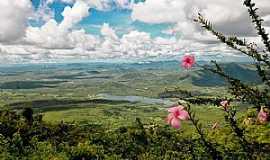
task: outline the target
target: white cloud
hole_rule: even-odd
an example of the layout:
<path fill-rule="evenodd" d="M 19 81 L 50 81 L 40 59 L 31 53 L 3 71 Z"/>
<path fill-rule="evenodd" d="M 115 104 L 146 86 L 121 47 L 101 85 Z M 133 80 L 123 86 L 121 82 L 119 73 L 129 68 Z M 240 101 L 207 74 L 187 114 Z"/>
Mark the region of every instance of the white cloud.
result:
<path fill-rule="evenodd" d="M 197 14 L 199 12 L 209 19 L 217 30 L 228 35 L 236 35 L 249 40 L 259 42 L 258 38 L 255 38 L 256 34 L 253 26 L 247 12 L 247 8 L 243 6 L 242 1 L 228 0 L 164 0 L 149 0 L 136 4 L 134 4 L 132 14 L 133 20 L 141 21 L 147 23 L 157 24 L 162 23 L 173 23 L 176 25 L 172 29 L 166 30 L 163 32 L 179 38 L 179 40 L 176 46 L 177 50 L 186 51 L 192 50 L 200 52 L 217 52 L 225 54 L 235 53 L 233 50 L 229 50 L 226 46 L 222 44 L 211 34 L 202 30 L 200 26 L 193 21 Z M 269 0 L 253 0 L 260 9 L 259 14 L 266 20 L 264 24 L 270 26 L 270 5 Z"/>
<path fill-rule="evenodd" d="M 78 2 L 82 2 L 88 4 L 90 6 L 99 10 L 106 10 L 111 8 L 110 4 L 111 0 L 50 0 L 46 2 L 49 4 L 50 4 L 57 1 L 60 2 L 66 3 L 69 4 L 74 4 Z"/>
<path fill-rule="evenodd" d="M 132 31 L 122 37 L 120 41 L 120 51 L 125 54 L 125 56 L 131 57 L 135 57 L 140 58 L 149 56 L 148 55 L 150 50 L 153 49 L 151 46 L 152 41 L 149 33 L 134 31 Z"/>
<path fill-rule="evenodd" d="M 186 18 L 185 15 L 184 11 L 182 10 L 185 6 L 186 5 L 185 1 L 175 0 L 146 0 L 148 1 L 138 3 L 133 5 L 132 18 L 133 20 L 137 20 L 142 21 L 148 23 L 175 23 L 183 20 Z"/>
<path fill-rule="evenodd" d="M 95 8 L 105 10 L 111 7 L 112 0 L 48 0 L 35 12 L 36 18 L 41 18 L 45 23 L 40 27 L 26 27 L 27 17 L 31 10 L 31 6 L 20 4 L 23 6 L 16 6 L 19 4 L 6 1 L 0 1 L 0 6 L 9 5 L 0 16 L 0 20 L 8 18 L 13 10 L 21 7 L 21 9 L 16 10 L 16 14 L 20 13 L 18 17 L 13 16 L 7 24 L 0 25 L 0 63 L 5 62 L 42 62 L 81 59 L 85 60 L 90 59 L 124 59 L 128 60 L 154 58 L 160 57 L 173 58 L 186 53 L 193 53 L 204 58 L 213 56 L 224 55 L 235 56 L 237 53 L 229 49 L 224 45 L 219 43 L 214 36 L 207 32 L 203 32 L 198 24 L 193 23 L 193 19 L 199 11 L 212 21 L 214 25 L 220 31 L 230 34 L 234 33 L 240 36 L 244 36 L 248 35 L 247 39 L 251 41 L 259 42 L 260 38 L 255 38 L 246 9 L 242 6 L 241 2 L 238 3 L 232 0 L 149 0 L 137 4 L 129 3 L 125 0 L 116 0 L 112 2 L 120 8 L 132 8 L 132 18 L 135 20 L 153 24 L 166 23 L 171 23 L 175 25 L 172 28 L 164 31 L 164 33 L 173 35 L 171 38 L 165 38 L 159 37 L 153 38 L 150 33 L 139 31 L 134 28 L 127 33 L 121 36 L 117 35 L 117 28 L 113 28 L 108 24 L 103 24 L 100 28 L 101 37 L 99 37 L 89 34 L 83 29 L 77 29 L 77 24 L 91 13 L 91 8 Z M 72 7 L 67 6 L 62 13 L 64 18 L 62 22 L 57 23 L 47 5 L 55 1 L 61 1 L 67 3 L 72 3 Z M 268 0 L 256 0 L 258 5 L 261 9 L 260 13 L 266 21 L 265 25 L 270 26 L 270 8 Z M 22 37 L 24 38 L 15 44 L 9 42 Z M 30 2 L 26 0 L 20 0 L 26 4 Z M 268 26 L 266 31 L 270 31 Z M 35 16 L 30 17 L 35 18 Z"/>
<path fill-rule="evenodd" d="M 62 13 L 62 14 L 64 18 L 60 25 L 59 26 L 61 30 L 65 30 L 69 29 L 82 20 L 83 18 L 88 16 L 89 14 L 89 12 L 88 11 L 91 6 L 90 6 L 86 3 L 82 1 L 77 1 L 73 6 L 72 8 L 68 6 L 66 7 Z"/>
<path fill-rule="evenodd" d="M 105 22 L 101 28 L 101 35 L 103 35 L 105 37 L 116 40 L 118 39 L 117 34 L 116 36 L 115 30 L 110 27 L 109 24 L 106 23 Z"/>
<path fill-rule="evenodd" d="M 88 11 L 90 7 L 85 3 L 81 1 L 79 1 L 74 4 L 72 8 L 68 7 L 65 8 L 62 14 L 64 18 L 62 22 L 59 24 L 53 19 L 51 19 L 41 27 L 28 27 L 25 40 L 29 43 L 37 45 L 40 47 L 52 49 L 72 49 L 78 47 L 85 49 L 94 49 L 97 39 L 93 36 L 85 33 L 84 29 L 78 30 L 73 30 L 73 27 L 85 17 L 89 15 Z"/>
<path fill-rule="evenodd" d="M 130 0 L 116 0 L 116 5 L 117 3 L 118 7 L 122 8 L 126 8 L 129 9 L 133 4 L 128 1 Z"/>
<path fill-rule="evenodd" d="M 37 10 L 33 13 L 29 19 L 30 19 L 36 22 L 41 23 L 46 22 L 55 16 L 54 13 L 48 5 L 50 2 L 50 0 L 48 1 L 41 1 L 39 6 Z"/>
<path fill-rule="evenodd" d="M 32 11 L 31 4 L 30 0 L 1 0 L 0 3 L 1 12 L 0 15 L 1 24 L 0 25 L 0 42 L 8 42 L 16 40 L 24 35 L 26 27 L 27 27 L 27 19 L 29 15 L 30 15 Z"/>
<path fill-rule="evenodd" d="M 229 0 L 179 0 L 147 0 L 146 2 L 142 2 L 134 5 L 132 15 L 133 20 L 136 20 L 148 23 L 190 23 L 184 31 L 188 31 L 191 23 L 193 23 L 193 19 L 196 17 L 198 12 L 199 12 L 206 16 L 215 26 L 218 30 L 227 34 L 246 35 L 253 35 L 254 31 L 247 13 L 247 9 L 243 6 L 241 1 Z M 270 5 L 268 0 L 254 0 L 259 8 L 260 6 L 260 13 L 263 17 L 270 14 Z"/>

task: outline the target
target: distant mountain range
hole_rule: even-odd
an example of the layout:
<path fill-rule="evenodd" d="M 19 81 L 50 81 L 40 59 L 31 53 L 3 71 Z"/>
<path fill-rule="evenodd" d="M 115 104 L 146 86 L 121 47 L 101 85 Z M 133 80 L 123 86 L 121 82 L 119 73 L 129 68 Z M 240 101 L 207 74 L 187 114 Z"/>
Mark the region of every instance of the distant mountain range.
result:
<path fill-rule="evenodd" d="M 170 61 L 151 61 L 135 63 L 109 63 L 101 62 L 89 63 L 47 64 L 36 64 L 4 66 L 0 66 L 0 76 L 9 76 L 22 74 L 30 72 L 37 75 L 45 72 L 50 78 L 62 80 L 75 79 L 85 79 L 98 74 L 100 78 L 107 77 L 106 79 L 110 79 L 112 73 L 116 79 L 111 79 L 113 83 L 114 82 L 122 82 L 134 80 L 140 80 L 161 81 L 158 83 L 167 84 L 175 84 L 180 81 L 184 81 L 192 84 L 198 86 L 221 86 L 225 84 L 225 81 L 220 77 L 208 71 L 206 71 L 198 67 L 194 67 L 192 70 L 186 71 L 182 70 L 178 61 L 174 60 Z M 255 66 L 248 62 L 241 62 L 237 63 L 223 63 L 221 66 L 224 68 L 225 72 L 233 76 L 234 77 L 249 83 L 257 84 L 261 82 L 259 76 L 257 75 Z M 201 65 L 206 65 L 210 63 L 207 61 L 198 61 L 197 63 Z M 65 71 L 66 75 L 61 75 L 62 71 Z M 89 75 L 90 76 L 81 77 L 85 75 Z M 7 88 L 2 85 L 2 88 Z M 54 76 L 50 75 L 53 74 Z"/>
<path fill-rule="evenodd" d="M 255 66 L 250 64 L 243 64 L 229 63 L 225 63 L 227 64 L 222 64 L 221 66 L 227 74 L 232 76 L 233 77 L 243 81 L 244 82 L 251 84 L 257 84 L 261 83 L 261 80 L 258 74 L 257 73 Z M 193 84 L 197 86 L 221 86 L 226 84 L 224 83 L 226 83 L 222 77 L 211 72 L 204 70 L 198 70 L 196 71 L 191 73 L 191 76 L 189 77 Z"/>

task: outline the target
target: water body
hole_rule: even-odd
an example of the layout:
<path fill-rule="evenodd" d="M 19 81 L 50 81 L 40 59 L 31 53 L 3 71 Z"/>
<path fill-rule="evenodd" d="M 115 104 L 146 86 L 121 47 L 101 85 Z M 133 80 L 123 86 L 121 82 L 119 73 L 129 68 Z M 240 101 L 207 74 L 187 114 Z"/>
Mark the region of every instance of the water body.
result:
<path fill-rule="evenodd" d="M 161 105 L 168 106 L 175 104 L 176 103 L 167 99 L 163 99 L 151 98 L 140 96 L 116 96 L 108 94 L 98 94 L 97 96 L 101 97 L 103 99 L 115 101 L 128 101 L 134 103 L 134 102 L 148 104 L 157 104 Z"/>

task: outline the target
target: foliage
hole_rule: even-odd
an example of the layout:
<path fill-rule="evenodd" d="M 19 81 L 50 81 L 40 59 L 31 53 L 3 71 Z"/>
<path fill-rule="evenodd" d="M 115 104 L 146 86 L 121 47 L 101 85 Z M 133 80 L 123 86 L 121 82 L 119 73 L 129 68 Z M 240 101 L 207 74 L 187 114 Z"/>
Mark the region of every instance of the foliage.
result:
<path fill-rule="evenodd" d="M 183 99 L 192 104 L 213 104 L 217 105 L 222 100 L 229 102 L 233 100 L 241 101 L 255 107 L 250 109 L 244 114 L 238 112 L 238 106 L 231 104 L 223 108 L 223 112 L 225 124 L 216 125 L 212 128 L 205 126 L 199 115 L 194 113 L 198 108 L 192 107 L 188 104 L 178 104 L 186 106 L 190 121 L 182 126 L 189 128 L 191 124 L 194 128 L 189 133 L 184 130 L 174 130 L 166 126 L 158 124 L 144 124 L 144 118 L 138 119 L 132 124 L 127 123 L 125 118 L 123 126 L 112 126 L 109 130 L 105 125 L 95 124 L 78 124 L 61 122 L 52 124 L 44 121 L 43 116 L 39 114 L 35 114 L 31 108 L 26 108 L 22 111 L 14 110 L 0 110 L 0 159 L 57 159 L 85 160 L 106 159 L 110 160 L 117 159 L 148 160 L 192 159 L 269 159 L 270 155 L 270 129 L 269 122 L 263 124 L 258 121 L 258 112 L 270 107 L 270 78 L 269 76 L 270 64 L 269 58 L 270 46 L 268 35 L 262 25 L 263 20 L 257 15 L 257 9 L 251 0 L 245 0 L 244 5 L 248 7 L 248 11 L 258 33 L 261 37 L 266 49 L 260 51 L 255 43 L 247 43 L 246 41 L 234 36 L 228 37 L 214 30 L 212 24 L 200 14 L 196 20 L 204 28 L 212 33 L 222 42 L 234 49 L 250 57 L 254 60 L 258 74 L 264 84 L 261 88 L 244 82 L 227 73 L 221 66 L 214 61 L 212 68 L 208 66 L 203 66 L 206 70 L 214 73 L 224 78 L 229 84 L 230 93 L 235 97 L 229 99 L 225 98 L 209 97 L 200 97 L 193 92 L 183 90 L 173 91 L 168 91 L 164 94 L 159 96 L 179 95 L 182 97 L 174 97 Z M 32 105 L 50 106 L 56 104 L 69 105 L 67 104 L 94 103 L 94 102 L 110 105 L 112 101 L 100 100 L 84 100 L 76 101 L 63 99 L 50 101 L 46 100 L 31 101 Z M 116 117 L 123 116 L 121 107 L 110 111 L 100 108 L 107 117 Z M 184 67 L 190 69 L 194 62 L 194 57 L 185 57 L 185 63 Z M 109 85 L 121 90 L 121 85 L 117 83 L 109 83 Z M 15 105 L 27 107 L 27 103 L 13 103 Z M 115 102 L 115 105 L 122 105 L 126 103 L 125 101 Z M 144 112 L 152 112 L 157 109 L 153 107 L 150 111 L 145 109 Z M 200 106 L 203 111 L 208 112 L 207 107 Z M 136 107 L 125 107 L 136 112 Z M 138 77 L 142 76 L 130 74 L 128 78 L 133 76 Z M 101 120 L 104 118 L 98 118 L 96 114 L 94 119 Z M 124 86 L 128 91 L 129 87 Z M 150 86 L 153 81 L 149 81 Z"/>
<path fill-rule="evenodd" d="M 242 40 L 237 37 L 227 37 L 223 34 L 219 32 L 215 31 L 211 23 L 206 19 L 199 12 L 198 17 L 195 21 L 201 24 L 203 28 L 209 31 L 214 35 L 222 42 L 233 49 L 239 51 L 252 58 L 256 64 L 257 72 L 261 79 L 265 84 L 265 88 L 261 90 L 247 84 L 225 72 L 221 66 L 216 62 L 212 61 L 214 68 L 203 66 L 206 70 L 210 71 L 224 78 L 229 84 L 230 93 L 243 102 L 247 102 L 254 105 L 259 113 L 257 113 L 257 121 L 261 123 L 260 120 L 261 118 L 265 123 L 269 123 L 269 112 L 264 110 L 266 108 L 270 109 L 270 93 L 269 95 L 270 79 L 269 75 L 270 67 L 269 59 L 270 47 L 270 43 L 268 35 L 262 25 L 263 20 L 257 14 L 258 8 L 255 7 L 255 3 L 252 3 L 251 0 L 245 0 L 244 5 L 248 7 L 248 11 L 257 31 L 258 35 L 261 36 L 263 44 L 264 44 L 266 49 L 261 52 L 257 49 L 257 45 L 253 43 L 248 44 L 245 40 Z M 265 152 L 265 144 L 251 139 L 247 140 L 247 136 L 245 133 L 245 127 L 240 126 L 236 117 L 237 110 L 233 106 L 229 106 L 229 100 L 225 100 L 220 103 L 224 109 L 225 114 L 226 112 L 225 119 L 234 135 L 240 146 L 241 155 L 250 159 L 256 159 L 260 158 Z M 199 135 L 203 145 L 205 149 L 213 159 L 223 159 L 222 153 L 217 150 L 215 145 L 207 139 L 198 120 L 187 103 L 187 110 L 189 113 L 191 121 Z"/>
<path fill-rule="evenodd" d="M 76 160 L 87 159 L 141 159 L 156 159 L 160 160 L 167 159 L 199 159 L 197 158 L 207 159 L 211 158 L 204 150 L 204 145 L 201 144 L 202 140 L 199 135 L 196 136 L 192 134 L 188 135 L 183 134 L 185 131 L 174 130 L 167 126 L 153 124 L 144 125 L 139 118 L 130 126 L 125 126 L 110 130 L 105 129 L 101 126 L 93 125 L 80 125 L 68 123 L 49 124 L 43 121 L 41 115 L 37 114 L 32 115 L 33 119 L 32 123 L 28 123 L 23 115 L 24 112 L 6 110 L 1 111 L 0 124 L 0 139 L 1 159 L 32 159 L 60 159 L 72 159 Z M 204 133 L 204 138 L 207 139 L 206 144 L 210 139 L 211 145 L 215 146 L 214 150 L 227 159 L 233 158 L 238 159 L 249 157 L 242 151 L 237 139 L 236 140 L 231 131 L 228 127 L 224 127 L 217 130 L 204 130 L 199 133 Z M 257 139 L 260 143 L 260 148 L 265 150 L 263 153 L 258 154 L 261 159 L 267 159 L 270 155 L 270 145 L 269 136 L 270 128 L 254 125 L 247 130 L 249 139 Z M 253 133 L 253 131 L 260 133 L 264 133 L 258 135 Z M 193 122 L 197 123 L 195 118 Z M 218 141 L 215 144 L 211 142 Z"/>
<path fill-rule="evenodd" d="M 244 101 L 248 101 L 250 103 L 255 105 L 258 110 L 260 109 L 262 105 L 269 107 L 270 102 L 269 87 L 270 87 L 269 82 L 270 78 L 269 76 L 270 66 L 269 57 L 268 55 L 270 51 L 264 51 L 260 52 L 255 43 L 247 43 L 246 40 L 242 40 L 239 38 L 234 36 L 232 37 L 227 37 L 221 33 L 214 30 L 212 24 L 199 13 L 198 17 L 195 21 L 201 24 L 203 28 L 209 31 L 214 35 L 222 42 L 231 48 L 236 50 L 252 58 L 257 67 L 257 71 L 263 82 L 265 82 L 265 88 L 262 90 L 250 86 L 244 83 L 240 80 L 229 75 L 225 73 L 223 69 L 214 61 L 212 61 L 215 67 L 215 68 L 204 67 L 205 69 L 217 74 L 225 79 L 230 85 L 231 94 L 235 95 L 238 98 Z M 265 33 L 265 29 L 262 26 L 262 19 L 258 16 L 256 12 L 259 8 L 255 8 L 255 4 L 250 1 L 252 0 L 246 0 L 244 4 L 249 8 L 249 13 L 252 18 L 258 31 L 258 35 L 262 37 L 263 42 L 268 49 L 269 45 L 268 34 Z"/>

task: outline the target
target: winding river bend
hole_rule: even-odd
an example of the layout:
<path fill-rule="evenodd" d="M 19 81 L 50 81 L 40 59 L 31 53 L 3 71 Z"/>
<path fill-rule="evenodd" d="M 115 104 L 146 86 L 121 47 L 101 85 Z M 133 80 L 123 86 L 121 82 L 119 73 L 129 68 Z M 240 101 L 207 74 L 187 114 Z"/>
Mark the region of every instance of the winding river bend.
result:
<path fill-rule="evenodd" d="M 147 104 L 157 104 L 167 106 L 173 105 L 176 102 L 171 101 L 167 99 L 150 98 L 149 97 L 137 96 L 116 96 L 104 93 L 105 94 L 98 94 L 97 96 L 101 97 L 103 99 L 115 101 L 119 101 L 123 100 L 124 101 L 128 101 L 132 103 L 137 102 Z"/>

